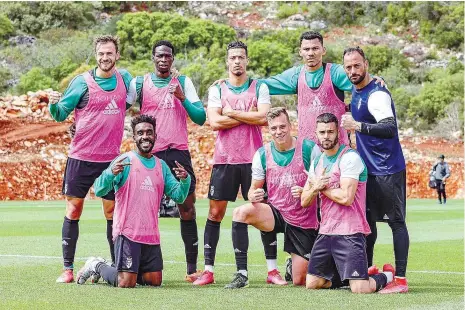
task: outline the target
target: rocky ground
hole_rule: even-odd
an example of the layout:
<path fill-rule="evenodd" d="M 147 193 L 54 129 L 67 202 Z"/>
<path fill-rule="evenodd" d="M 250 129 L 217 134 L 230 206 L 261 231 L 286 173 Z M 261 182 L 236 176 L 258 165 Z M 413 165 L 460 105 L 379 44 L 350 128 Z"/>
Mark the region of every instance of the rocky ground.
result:
<path fill-rule="evenodd" d="M 72 122 L 57 123 L 51 119 L 46 109 L 47 100 L 46 93 L 39 92 L 17 97 L 0 98 L 0 200 L 47 200 L 62 199 L 61 190 L 62 180 L 70 138 L 67 130 Z M 447 186 L 447 192 L 450 197 L 463 198 L 464 177 L 463 141 L 442 139 L 420 136 L 409 136 L 402 134 L 401 141 L 407 161 L 407 194 L 409 198 L 435 198 L 435 192 L 427 187 L 428 177 L 428 172 L 439 154 L 444 154 L 451 167 L 452 174 Z M 207 122 L 202 128 L 189 121 L 189 146 L 197 179 L 197 193 L 199 197 L 206 197 L 211 170 L 215 136 Z M 122 151 L 127 151 L 134 147 L 128 130 L 122 146 Z M 269 142 L 270 136 L 264 128 L 264 139 Z"/>

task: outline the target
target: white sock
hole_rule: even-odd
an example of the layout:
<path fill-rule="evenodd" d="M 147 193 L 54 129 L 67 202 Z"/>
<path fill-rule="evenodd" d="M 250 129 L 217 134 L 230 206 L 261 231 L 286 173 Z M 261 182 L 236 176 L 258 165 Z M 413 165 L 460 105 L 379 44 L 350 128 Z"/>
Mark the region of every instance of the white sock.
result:
<path fill-rule="evenodd" d="M 237 272 L 241 274 L 246 277 L 248 277 L 248 273 L 247 270 L 238 270 Z"/>
<path fill-rule="evenodd" d="M 393 281 L 393 273 L 391 272 L 381 272 L 384 273 L 386 275 L 387 279 L 387 283 L 389 283 Z"/>
<path fill-rule="evenodd" d="M 210 271 L 208 272 L 214 273 L 214 267 L 211 265 L 205 265 L 205 271 Z"/>
<path fill-rule="evenodd" d="M 266 259 L 267 266 L 268 272 L 273 271 L 271 270 L 277 269 L 277 259 Z"/>

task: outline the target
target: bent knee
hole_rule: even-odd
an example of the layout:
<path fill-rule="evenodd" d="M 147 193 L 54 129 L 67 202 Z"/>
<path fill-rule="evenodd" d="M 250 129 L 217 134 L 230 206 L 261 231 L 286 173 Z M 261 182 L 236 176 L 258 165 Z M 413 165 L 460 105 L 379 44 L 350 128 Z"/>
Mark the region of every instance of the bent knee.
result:
<path fill-rule="evenodd" d="M 121 282 L 121 280 L 118 284 L 118 287 L 121 288 L 134 288 L 136 285 L 135 281 L 134 283 L 130 282 L 123 282 L 125 281 Z"/>
<path fill-rule="evenodd" d="M 320 289 L 324 287 L 327 281 L 326 279 L 316 277 L 311 275 L 307 275 L 307 277 L 305 285 L 307 289 Z"/>
<path fill-rule="evenodd" d="M 249 204 L 235 208 L 233 211 L 233 221 L 237 221 L 246 223 L 247 219 L 249 218 L 251 213 L 251 209 L 249 206 Z"/>

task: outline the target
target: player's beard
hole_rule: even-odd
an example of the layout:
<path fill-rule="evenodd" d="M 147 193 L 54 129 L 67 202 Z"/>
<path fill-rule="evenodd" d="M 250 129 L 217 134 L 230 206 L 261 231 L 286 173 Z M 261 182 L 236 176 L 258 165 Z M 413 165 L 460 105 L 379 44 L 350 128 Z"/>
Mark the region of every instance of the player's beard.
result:
<path fill-rule="evenodd" d="M 367 71 L 363 72 L 364 73 L 360 75 L 356 75 L 353 77 L 358 77 L 357 79 L 353 80 L 352 79 L 352 75 L 350 79 L 353 84 L 356 85 L 360 84 L 365 78 L 366 76 L 366 72 Z"/>
<path fill-rule="evenodd" d="M 150 139 L 142 139 L 138 141 L 137 140 L 136 145 L 137 147 L 141 154 L 142 153 L 150 153 L 152 150 L 154 146 L 154 141 Z M 143 146 L 141 145 L 145 142 L 149 142 L 150 145 L 146 146 L 145 145 Z"/>
<path fill-rule="evenodd" d="M 100 61 L 98 65 L 99 69 L 103 71 L 104 72 L 111 72 L 113 69 L 115 65 L 116 61 L 109 60 L 107 63 L 105 63 L 102 61 Z"/>
<path fill-rule="evenodd" d="M 338 136 L 336 136 L 333 142 L 328 145 L 328 144 L 325 145 L 326 142 L 330 142 L 330 140 L 323 140 L 321 143 L 321 147 L 325 150 L 332 150 L 338 143 Z"/>

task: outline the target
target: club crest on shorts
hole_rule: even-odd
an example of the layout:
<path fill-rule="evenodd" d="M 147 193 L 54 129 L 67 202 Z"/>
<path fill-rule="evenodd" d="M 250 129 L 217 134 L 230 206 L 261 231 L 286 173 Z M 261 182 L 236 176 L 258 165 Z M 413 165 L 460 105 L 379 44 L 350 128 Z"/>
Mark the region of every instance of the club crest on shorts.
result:
<path fill-rule="evenodd" d="M 128 269 L 131 268 L 132 264 L 132 257 L 130 256 L 126 258 L 126 266 Z"/>

